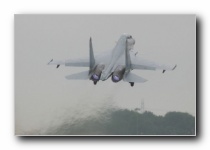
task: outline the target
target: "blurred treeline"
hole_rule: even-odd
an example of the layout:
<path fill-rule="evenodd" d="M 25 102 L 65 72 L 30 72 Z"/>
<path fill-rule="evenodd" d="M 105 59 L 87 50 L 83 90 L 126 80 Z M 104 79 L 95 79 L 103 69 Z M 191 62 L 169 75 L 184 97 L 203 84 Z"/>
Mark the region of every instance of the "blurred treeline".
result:
<path fill-rule="evenodd" d="M 140 113 L 136 110 L 119 109 L 121 110 L 117 110 L 111 111 L 104 117 L 92 117 L 94 118 L 89 117 L 74 123 L 66 122 L 58 127 L 48 130 L 47 134 L 58 135 L 195 135 L 195 117 L 187 113 L 177 112 L 169 112 L 164 116 L 156 116 L 151 112 L 147 111 L 143 113 Z"/>

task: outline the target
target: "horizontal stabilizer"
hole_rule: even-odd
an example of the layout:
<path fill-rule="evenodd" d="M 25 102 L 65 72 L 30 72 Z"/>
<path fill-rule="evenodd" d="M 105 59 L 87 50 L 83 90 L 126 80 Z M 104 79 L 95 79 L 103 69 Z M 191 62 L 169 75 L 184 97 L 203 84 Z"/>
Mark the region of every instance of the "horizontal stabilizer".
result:
<path fill-rule="evenodd" d="M 148 81 L 147 80 L 134 74 L 130 72 L 126 75 L 125 76 L 123 80 L 126 82 L 130 82 L 141 83 Z"/>
<path fill-rule="evenodd" d="M 85 71 L 83 72 L 82 72 L 70 75 L 66 76 L 66 79 L 71 80 L 85 80 L 89 79 L 89 71 Z"/>

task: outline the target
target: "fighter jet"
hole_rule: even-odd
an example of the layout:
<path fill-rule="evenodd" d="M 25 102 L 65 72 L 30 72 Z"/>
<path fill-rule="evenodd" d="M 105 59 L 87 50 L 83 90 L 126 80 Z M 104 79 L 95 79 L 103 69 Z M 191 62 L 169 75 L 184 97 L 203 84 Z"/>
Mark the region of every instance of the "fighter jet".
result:
<path fill-rule="evenodd" d="M 47 64 L 50 65 L 55 65 L 58 67 L 57 68 L 61 65 L 77 67 L 89 67 L 89 70 L 82 72 L 66 76 L 66 79 L 71 80 L 92 80 L 95 86 L 100 80 L 104 81 L 111 77 L 111 80 L 115 83 L 117 83 L 122 80 L 129 83 L 133 87 L 135 82 L 136 83 L 142 83 L 147 81 L 147 80 L 134 74 L 131 72 L 133 69 L 146 70 L 156 70 L 158 69 L 163 71 L 163 73 L 167 70 L 173 70 L 176 68 L 176 64 L 175 66 L 160 65 L 156 63 L 149 61 L 141 59 L 137 54 L 138 52 L 133 49 L 135 42 L 134 38 L 131 35 L 127 34 L 122 34 L 111 52 L 107 54 L 98 55 L 94 56 L 92 41 L 91 37 L 90 36 L 89 45 L 89 58 L 73 59 L 62 61 L 54 61 L 53 59 Z"/>

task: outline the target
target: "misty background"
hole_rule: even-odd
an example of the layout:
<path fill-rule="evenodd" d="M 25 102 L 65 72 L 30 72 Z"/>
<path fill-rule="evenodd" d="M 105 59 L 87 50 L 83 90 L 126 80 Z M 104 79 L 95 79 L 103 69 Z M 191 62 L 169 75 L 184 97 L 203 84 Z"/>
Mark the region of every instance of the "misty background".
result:
<path fill-rule="evenodd" d="M 196 113 L 195 98 L 196 58 L 195 43 L 196 45 L 195 15 L 15 15 L 15 133 L 19 135 L 24 134 L 36 134 L 37 129 L 42 134 L 46 134 L 50 127 L 55 130 L 65 122 L 70 125 L 82 120 L 93 117 L 98 118 L 107 117 L 107 113 L 114 110 L 123 109 L 133 110 L 141 107 L 141 102 L 144 101 L 144 109 L 152 112 L 156 115 L 164 115 L 170 111 L 186 112 L 194 116 Z M 89 38 L 92 36 L 94 53 L 98 53 L 111 50 L 122 33 L 127 33 L 132 35 L 136 42 L 134 48 L 143 58 L 165 64 L 177 64 L 177 68 L 173 71 L 166 71 L 163 75 L 161 71 L 153 71 L 133 70 L 134 73 L 149 80 L 142 84 L 135 84 L 133 88 L 126 82 L 113 83 L 110 79 L 104 82 L 102 81 L 98 82 L 96 87 L 91 81 L 68 81 L 64 76 L 86 70 L 89 68 L 77 68 L 60 66 L 57 70 L 55 66 L 48 66 L 47 64 L 52 58 L 56 60 L 63 60 L 71 58 L 89 57 Z"/>

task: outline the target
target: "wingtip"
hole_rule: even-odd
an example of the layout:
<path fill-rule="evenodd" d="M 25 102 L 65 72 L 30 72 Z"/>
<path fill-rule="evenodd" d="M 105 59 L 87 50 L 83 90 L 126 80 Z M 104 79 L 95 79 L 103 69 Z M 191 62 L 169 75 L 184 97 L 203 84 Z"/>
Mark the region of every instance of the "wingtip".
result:
<path fill-rule="evenodd" d="M 172 70 L 173 70 L 177 67 L 177 63 L 173 68 Z"/>
<path fill-rule="evenodd" d="M 49 63 L 48 61 L 48 66 L 53 60 L 52 58 Z"/>

